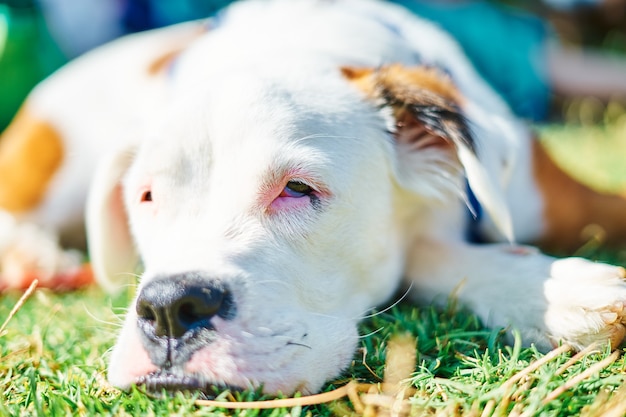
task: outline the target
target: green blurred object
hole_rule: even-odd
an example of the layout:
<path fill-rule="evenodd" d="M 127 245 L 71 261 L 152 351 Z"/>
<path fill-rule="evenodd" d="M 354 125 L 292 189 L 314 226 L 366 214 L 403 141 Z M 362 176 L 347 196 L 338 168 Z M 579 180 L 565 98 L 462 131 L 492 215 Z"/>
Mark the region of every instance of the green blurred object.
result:
<path fill-rule="evenodd" d="M 0 4 L 0 131 L 6 127 L 28 93 L 36 84 L 63 64 L 66 60 L 50 36 L 42 16 L 32 3 L 27 1 L 19 1 L 6 4 Z"/>

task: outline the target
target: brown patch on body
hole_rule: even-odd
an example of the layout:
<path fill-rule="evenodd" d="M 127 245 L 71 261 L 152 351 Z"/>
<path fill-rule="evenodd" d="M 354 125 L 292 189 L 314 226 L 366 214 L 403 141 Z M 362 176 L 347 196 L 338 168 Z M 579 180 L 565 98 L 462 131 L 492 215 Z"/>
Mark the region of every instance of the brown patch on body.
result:
<path fill-rule="evenodd" d="M 591 239 L 597 239 L 610 245 L 622 244 L 626 243 L 626 199 L 621 196 L 601 193 L 594 190 L 576 181 L 563 171 L 551 158 L 539 141 L 535 140 L 532 144 L 533 172 L 543 198 L 546 229 L 538 244 L 545 249 L 556 252 L 567 253 L 573 252 Z"/>
<path fill-rule="evenodd" d="M 0 137 L 0 208 L 15 213 L 24 212 L 34 208 L 42 199 L 53 176 L 61 166 L 64 156 L 64 149 L 62 140 L 58 132 L 48 123 L 34 117 L 29 113 L 28 108 L 23 107 L 10 125 Z"/>

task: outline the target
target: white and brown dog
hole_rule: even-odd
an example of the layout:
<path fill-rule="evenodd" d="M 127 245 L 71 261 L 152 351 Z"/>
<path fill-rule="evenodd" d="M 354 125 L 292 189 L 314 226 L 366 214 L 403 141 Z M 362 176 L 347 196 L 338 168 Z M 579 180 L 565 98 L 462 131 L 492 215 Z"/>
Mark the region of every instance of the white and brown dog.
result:
<path fill-rule="evenodd" d="M 36 235 L 32 222 L 62 235 L 72 234 L 86 207 L 89 250 L 96 277 L 106 288 L 118 288 L 142 264 L 140 285 L 110 360 L 109 381 L 122 388 L 141 383 L 153 389 L 203 388 L 213 384 L 240 387 L 262 387 L 267 392 L 314 392 L 349 364 L 358 340 L 357 323 L 367 310 L 388 300 L 404 278 L 412 284 L 415 299 L 428 300 L 461 286 L 457 296 L 490 326 L 519 329 L 525 342 L 547 347 L 562 340 L 579 348 L 595 342 L 620 343 L 624 336 L 626 289 L 624 269 L 577 258 L 556 259 L 510 241 L 530 242 L 567 250 L 580 244 L 580 233 L 589 223 L 602 226 L 611 241 L 626 240 L 626 202 L 618 197 L 600 195 L 574 182 L 553 164 L 529 131 L 477 74 L 454 41 L 432 24 L 390 4 L 363 0 L 260 0 L 236 4 L 207 26 L 195 22 L 125 38 L 72 62 L 36 88 L 3 138 L 0 156 L 0 206 L 5 208 L 2 236 L 5 279 L 20 280 L 22 275 L 66 273 L 78 264 L 71 254 L 43 262 L 40 247 L 23 244 Z M 476 245 L 467 240 L 469 228 L 491 244 Z"/>

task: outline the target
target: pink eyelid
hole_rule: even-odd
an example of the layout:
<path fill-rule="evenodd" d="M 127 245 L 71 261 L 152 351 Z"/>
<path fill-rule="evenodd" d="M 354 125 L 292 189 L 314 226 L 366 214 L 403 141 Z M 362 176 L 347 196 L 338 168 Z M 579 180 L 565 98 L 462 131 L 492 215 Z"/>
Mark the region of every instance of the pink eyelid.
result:
<path fill-rule="evenodd" d="M 287 185 L 290 181 L 301 182 L 308 185 L 314 190 L 312 195 L 322 199 L 329 197 L 330 194 L 326 188 L 322 186 L 316 181 L 307 176 L 299 172 L 289 172 L 273 185 L 267 188 L 262 194 L 261 204 L 271 211 L 281 211 L 287 209 L 297 209 L 309 204 L 311 199 L 310 195 L 296 196 L 281 196 Z"/>

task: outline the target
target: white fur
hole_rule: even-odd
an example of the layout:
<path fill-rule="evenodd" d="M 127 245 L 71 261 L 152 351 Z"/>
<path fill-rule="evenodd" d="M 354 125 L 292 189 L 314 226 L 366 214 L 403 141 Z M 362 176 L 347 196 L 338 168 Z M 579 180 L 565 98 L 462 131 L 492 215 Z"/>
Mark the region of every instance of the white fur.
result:
<path fill-rule="evenodd" d="M 604 341 L 621 326 L 626 289 L 621 269 L 577 259 L 560 260 L 506 244 L 475 246 L 464 242 L 463 170 L 490 215 L 483 230 L 495 240 L 538 237 L 542 229 L 541 200 L 530 173 L 530 134 L 472 68 L 454 41 L 433 25 L 395 6 L 367 0 L 322 1 L 306 0 L 245 1 L 230 8 L 220 26 L 189 45 L 179 57 L 165 87 L 147 84 L 118 93 L 125 98 L 114 105 L 143 121 L 139 147 L 125 172 L 126 154 L 105 158 L 94 183 L 88 217 L 91 254 L 99 278 L 106 285 L 118 285 L 124 263 L 138 254 L 144 266 L 139 291 L 156 278 L 198 270 L 229 284 L 238 310 L 233 319 L 212 318 L 216 338 L 193 354 L 187 365 L 174 372 L 190 374 L 206 382 L 247 387 L 263 385 L 266 392 L 315 391 L 349 364 L 357 342 L 356 324 L 366 311 L 390 298 L 404 275 L 414 283 L 415 297 L 428 300 L 451 291 L 464 282 L 457 295 L 491 326 L 510 326 L 521 331 L 525 341 L 546 347 L 560 339 L 580 347 L 596 341 Z M 387 63 L 434 64 L 446 67 L 465 98 L 463 109 L 477 138 L 478 160 L 466 148 L 458 151 L 463 167 L 454 165 L 440 154 L 410 154 L 394 145 L 389 111 L 378 109 L 341 75 L 340 66 L 376 67 Z M 111 357 L 109 376 L 112 383 L 126 389 L 139 378 L 157 370 L 141 342 L 133 304 Z M 320 206 L 307 205 L 294 210 L 273 212 L 267 208 L 274 196 L 263 194 L 268 181 L 294 171 L 325 190 Z M 134 44 L 122 43 L 109 47 L 110 59 L 138 52 L 142 43 L 168 36 L 168 28 Z M 114 217 L 106 208 L 113 194 L 123 189 L 126 212 Z M 111 239 L 111 224 L 127 224 L 134 242 Z M 52 78 L 39 92 L 71 84 Z M 139 203 L 144 187 L 151 186 L 153 202 Z M 95 55 L 85 70 L 105 63 Z M 117 138 L 114 144 L 95 148 L 123 148 Z"/>

